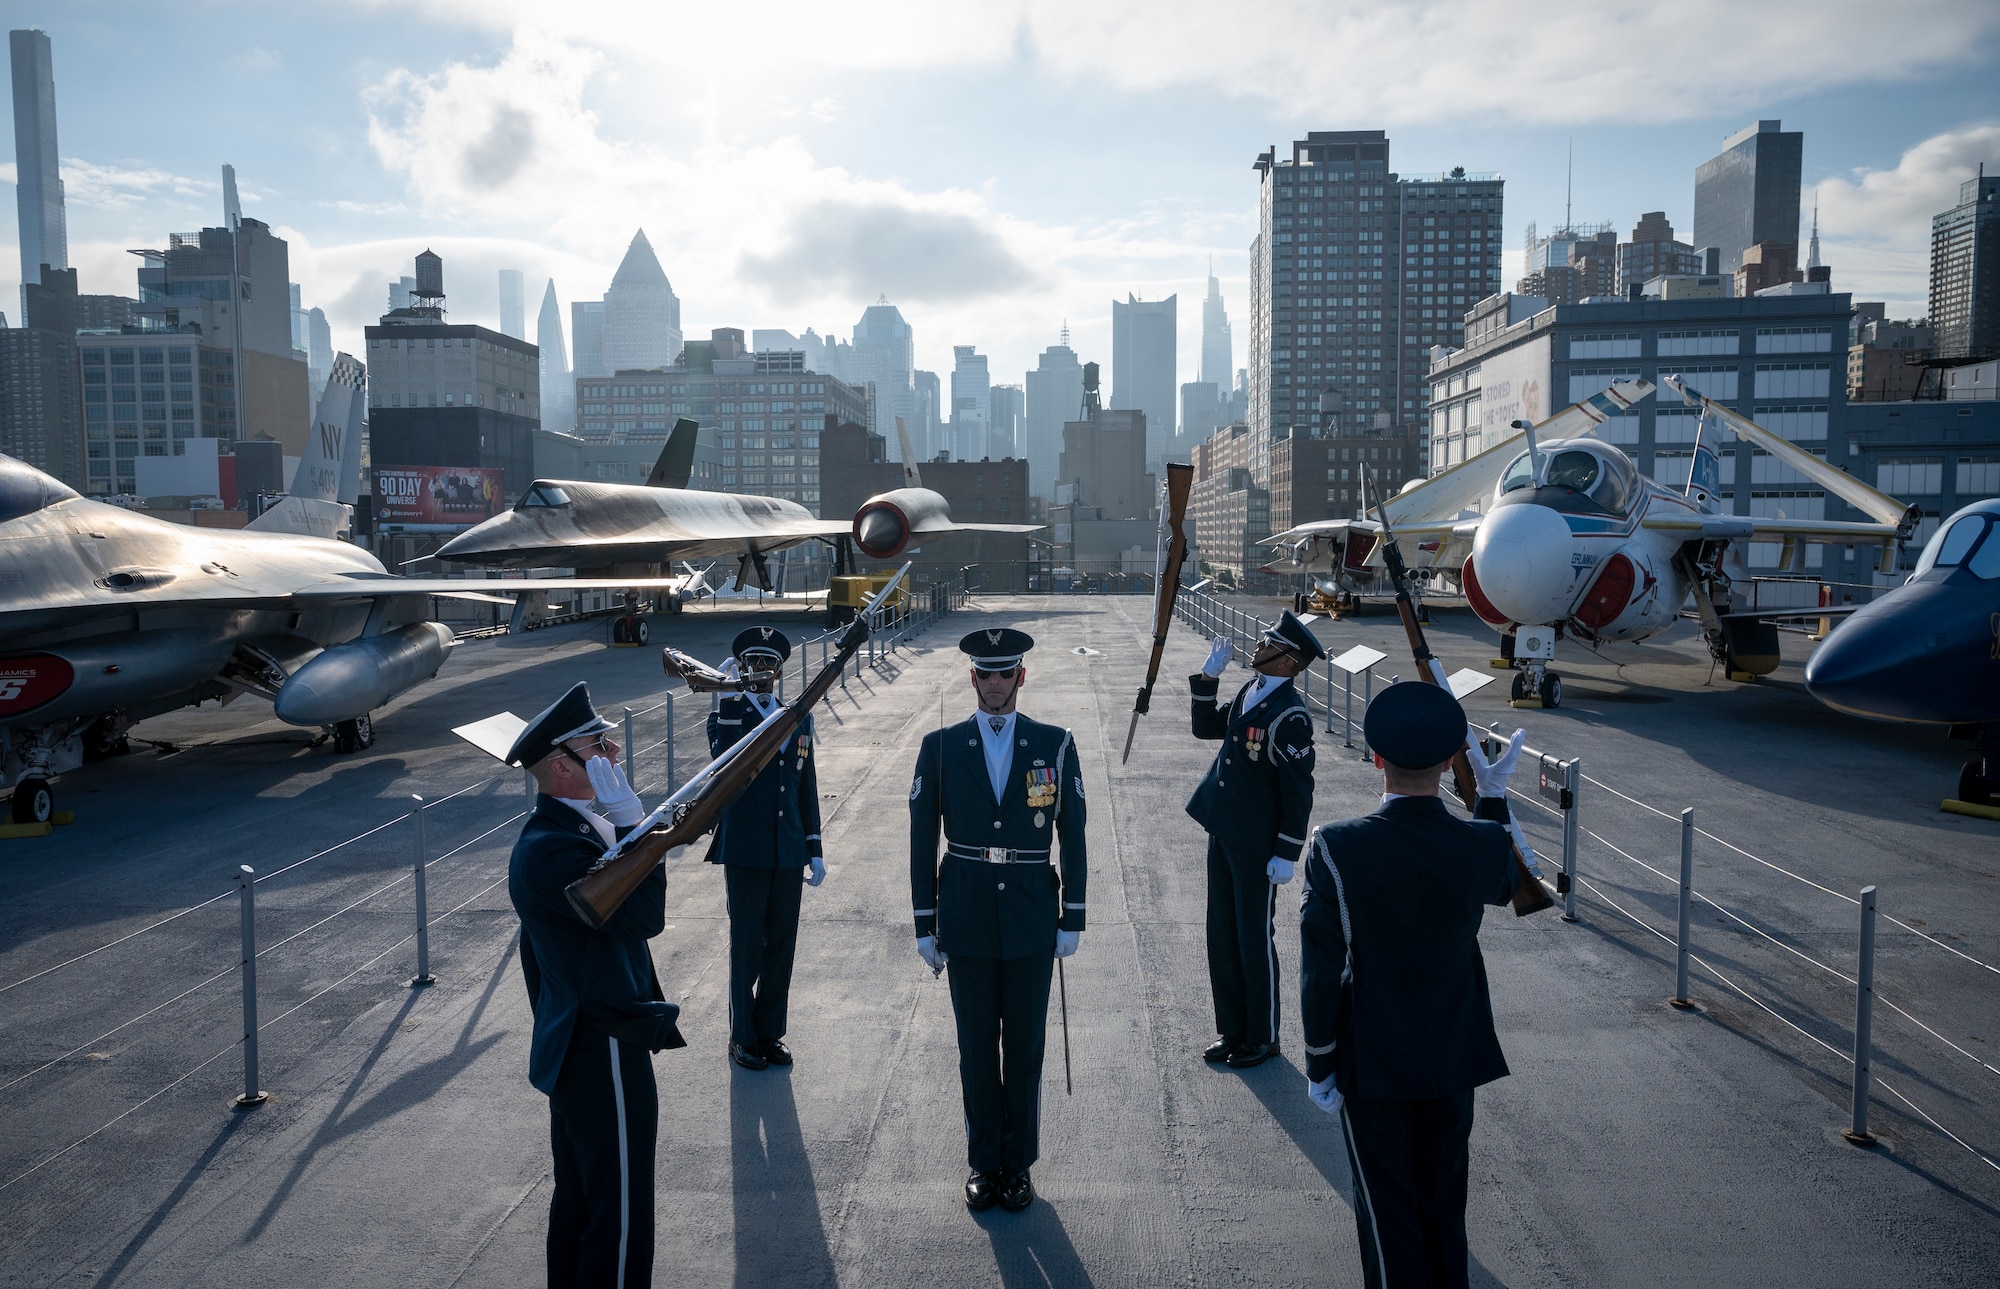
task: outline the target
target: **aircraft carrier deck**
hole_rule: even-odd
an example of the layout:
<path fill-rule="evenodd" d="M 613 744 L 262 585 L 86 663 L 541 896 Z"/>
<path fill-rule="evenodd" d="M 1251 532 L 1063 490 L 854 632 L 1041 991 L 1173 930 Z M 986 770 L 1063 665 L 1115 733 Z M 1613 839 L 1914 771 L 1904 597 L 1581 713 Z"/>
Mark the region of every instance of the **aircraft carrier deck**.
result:
<path fill-rule="evenodd" d="M 1146 598 L 992 597 L 974 603 L 849 682 L 819 714 L 829 880 L 805 896 L 787 1071 L 744 1072 L 726 1062 L 726 937 L 721 876 L 689 855 L 669 872 L 668 927 L 653 951 L 691 1046 L 659 1055 L 658 1283 L 694 1285 L 1359 1285 L 1348 1170 L 1337 1126 L 1304 1097 L 1293 885 L 1280 899 L 1285 1056 L 1246 1073 L 1207 1067 L 1202 839 L 1180 808 L 1212 752 L 1188 735 L 1184 684 L 1206 641 L 1178 627 L 1129 765 L 1117 763 L 1148 631 Z M 0 844 L 0 1285 L 538 1285 L 550 1182 L 545 1102 L 525 1080 L 529 1022 L 504 879 L 524 786 L 447 731 L 503 707 L 527 715 L 581 678 L 611 716 L 663 699 L 657 648 L 605 649 L 601 621 L 462 645 L 439 676 L 378 715 L 372 749 L 335 757 L 252 701 L 150 721 L 138 733 L 173 743 L 65 775 L 58 794 L 78 820 L 49 838 Z M 1479 1091 L 1469 1216 L 1475 1285 L 1992 1285 L 2000 1247 L 2000 824 L 1939 813 L 1962 755 L 1937 732 L 1864 724 L 1822 709 L 1798 683 L 1805 642 L 1786 636 L 1787 667 L 1754 687 L 1724 682 L 1682 626 L 1662 643 L 1559 658 L 1568 693 L 1560 711 L 1508 711 L 1504 677 L 1467 701 L 1476 718 L 1525 725 L 1536 749 L 1583 760 L 1577 923 L 1490 911 L 1482 937 L 1511 1077 Z M 1023 709 L 1075 728 L 1091 813 L 1091 926 L 1067 968 L 1075 1091 L 1064 1095 L 1059 1038 L 1050 1034 L 1038 1203 L 1024 1214 L 967 1214 L 954 1039 L 947 990 L 916 958 L 909 925 L 905 797 L 916 740 L 971 701 L 956 637 L 1001 622 L 1037 636 Z M 1859 887 L 1880 886 L 1872 1151 L 1846 1144 Z M 237 865 L 256 866 L 263 1107 L 242 1113 Z M 1380 780 L 1342 740 L 1321 727 L 1316 820 L 1371 810 Z M 1681 807 L 1696 808 L 1693 1011 L 1671 1009 Z M 730 605 L 653 620 L 653 639 L 714 659 L 755 610 Z M 425 797 L 432 987 L 405 987 L 415 968 L 409 793 Z M 1393 617 L 1369 616 L 1319 626 L 1334 652 L 1365 642 L 1388 653 L 1377 676 L 1411 672 Z M 1483 667 L 1495 645 L 1469 614 L 1438 612 L 1432 639 L 1450 667 Z M 665 711 L 636 716 L 639 789 L 655 801 L 665 773 Z M 677 769 L 698 764 L 700 701 L 681 696 Z M 1554 875 L 1549 816 L 1521 807 Z"/>

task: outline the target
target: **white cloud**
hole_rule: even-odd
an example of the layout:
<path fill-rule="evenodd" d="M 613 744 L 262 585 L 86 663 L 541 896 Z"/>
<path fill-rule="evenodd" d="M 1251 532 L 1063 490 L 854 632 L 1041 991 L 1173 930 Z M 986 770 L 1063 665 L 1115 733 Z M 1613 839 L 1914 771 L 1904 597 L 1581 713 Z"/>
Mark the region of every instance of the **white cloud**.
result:
<path fill-rule="evenodd" d="M 1833 269 L 1836 289 L 1853 291 L 1858 298 L 1885 300 L 1893 316 L 1922 316 L 1927 310 L 1927 272 L 1931 218 L 1957 204 L 1960 185 L 1975 176 L 1982 162 L 1989 172 L 2000 172 L 2000 123 L 1983 123 L 1934 135 L 1907 150 L 1893 169 L 1856 171 L 1827 178 L 1817 187 L 1823 258 Z M 1809 212 L 1814 195 L 1810 190 L 1803 200 Z"/>
<path fill-rule="evenodd" d="M 1886 84 L 1988 57 L 2000 24 L 2000 10 L 1985 0 L 1931 0 L 1915 21 L 1909 7 L 1870 0 L 1768 0 L 1751 6 L 1722 0 L 1603 0 L 1585 10 L 1498 0 L 1326 0 L 1238 0 L 1224 8 L 1206 0 L 990 0 L 952 5 L 885 0 L 864 7 L 811 0 L 776 0 L 759 6 L 754 26 L 727 6 L 685 7 L 606 0 L 571 0 L 559 27 L 566 38 L 669 71 L 677 84 L 705 84 L 724 67 L 733 102 L 748 111 L 772 88 L 792 92 L 801 78 L 1005 65 L 1027 50 L 1060 75 L 1129 89 L 1201 89 L 1268 101 L 1283 111 L 1322 118 L 1357 117 L 1391 126 L 1486 117 L 1547 124 L 1705 119 L 1844 85 Z M 505 30 L 551 20 L 541 0 L 429 0 L 428 8 L 451 20 Z"/>

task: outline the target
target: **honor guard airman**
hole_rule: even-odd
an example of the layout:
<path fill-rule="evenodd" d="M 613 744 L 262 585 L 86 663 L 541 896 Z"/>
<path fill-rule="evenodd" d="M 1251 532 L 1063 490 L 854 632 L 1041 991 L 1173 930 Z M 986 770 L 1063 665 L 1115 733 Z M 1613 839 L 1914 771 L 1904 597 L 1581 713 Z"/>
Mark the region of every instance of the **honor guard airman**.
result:
<path fill-rule="evenodd" d="M 565 887 L 588 872 L 620 835 L 644 819 L 644 809 L 618 764 L 620 748 L 607 735 L 613 727 L 594 710 L 585 685 L 579 684 L 522 728 L 503 759 L 526 768 L 538 787 L 535 805 L 511 854 L 508 891 L 522 923 L 520 961 L 534 1016 L 529 1071 L 531 1083 L 549 1097 L 554 1168 L 546 1255 L 551 1286 L 650 1286 L 654 1239 L 654 1167 L 659 1109 L 651 1053 L 685 1045 L 677 1027 L 678 1006 L 665 1000 L 646 941 L 664 930 L 665 873 L 657 868 L 600 929 L 584 923 L 565 898 Z"/>
<path fill-rule="evenodd" d="M 730 942 L 730 1057 L 739 1065 L 752 1070 L 792 1065 L 793 1056 L 783 1041 L 804 884 L 818 887 L 824 876 L 812 717 L 807 715 L 787 742 L 723 815 L 707 859 L 724 867 Z M 751 627 L 736 636 L 724 674 L 767 673 L 771 679 L 750 683 L 743 694 L 724 696 L 706 724 L 711 754 L 719 756 L 780 707 L 771 686 L 793 646 L 775 627 Z"/>
<path fill-rule="evenodd" d="M 1217 704 L 1218 682 L 1233 653 L 1229 639 L 1217 638 L 1202 672 L 1190 677 L 1193 735 L 1223 744 L 1185 809 L 1207 831 L 1207 952 L 1217 1036 L 1202 1052 L 1205 1060 L 1244 1069 L 1263 1063 L 1278 1051 L 1278 965 L 1273 924 L 1277 886 L 1289 882 L 1306 841 L 1313 793 L 1314 748 L 1311 715 L 1291 679 L 1326 652 L 1303 619 L 1288 611 L 1261 638 L 1248 662 L 1255 675 L 1225 708 Z"/>
<path fill-rule="evenodd" d="M 1087 869 L 1084 796 L 1074 740 L 1068 729 L 1035 721 L 1015 711 L 1026 674 L 1023 658 L 1034 642 L 1026 632 L 1002 628 L 970 632 L 958 646 L 970 657 L 977 708 L 971 718 L 930 733 L 923 740 L 910 791 L 912 898 L 918 953 L 934 971 L 947 970 L 957 1029 L 970 1174 L 963 1191 L 968 1209 L 1025 1209 L 1035 1196 L 1029 1168 L 1038 1160 L 1040 1089 L 1053 962 L 1076 951 L 1085 922 Z"/>
<path fill-rule="evenodd" d="M 1506 792 L 1521 751 L 1522 733 L 1491 763 L 1473 740 L 1467 751 L 1479 793 L 1472 822 L 1453 816 L 1439 795 L 1439 779 L 1468 735 L 1464 710 L 1447 689 L 1405 681 L 1378 693 L 1367 709 L 1363 730 L 1386 776 L 1382 805 L 1370 815 L 1319 828 L 1308 853 L 1302 914 L 1301 994 L 1310 1096 L 1321 1108 L 1340 1117 L 1354 1179 L 1354 1208 L 1366 1285 L 1468 1285 L 1465 1212 L 1475 1088 L 1509 1073 L 1495 1030 L 1478 935 L 1485 906 L 1508 904 L 1516 883 Z"/>

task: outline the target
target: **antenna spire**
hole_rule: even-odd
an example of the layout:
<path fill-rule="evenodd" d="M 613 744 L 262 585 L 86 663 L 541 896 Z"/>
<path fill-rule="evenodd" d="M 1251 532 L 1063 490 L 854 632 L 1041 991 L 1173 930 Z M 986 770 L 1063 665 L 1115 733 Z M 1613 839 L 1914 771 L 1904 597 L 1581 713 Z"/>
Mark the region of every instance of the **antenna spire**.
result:
<path fill-rule="evenodd" d="M 1573 232 L 1573 138 L 1568 143 L 1568 158 L 1566 166 L 1565 234 Z"/>

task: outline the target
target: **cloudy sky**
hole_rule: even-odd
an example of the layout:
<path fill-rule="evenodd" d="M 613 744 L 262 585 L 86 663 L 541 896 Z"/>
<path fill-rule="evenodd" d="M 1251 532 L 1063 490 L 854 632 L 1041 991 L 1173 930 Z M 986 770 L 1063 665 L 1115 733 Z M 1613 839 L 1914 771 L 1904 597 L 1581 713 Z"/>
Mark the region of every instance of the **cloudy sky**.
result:
<path fill-rule="evenodd" d="M 290 239 L 293 275 L 351 351 L 418 249 L 442 253 L 453 319 L 497 323 L 497 268 L 527 272 L 530 318 L 549 277 L 563 302 L 600 297 L 635 228 L 645 228 L 681 298 L 689 336 L 723 325 L 848 333 L 863 307 L 885 294 L 915 327 L 919 366 L 948 372 L 954 343 L 988 352 L 996 382 L 1017 381 L 1067 320 L 1083 358 L 1109 361 L 1111 299 L 1181 297 L 1181 379 L 1194 379 L 1204 278 L 1212 260 L 1244 346 L 1247 246 L 1255 230 L 1255 153 L 1317 129 L 1386 128 L 1397 171 L 1490 170 L 1504 174 L 1511 283 L 1525 225 L 1563 220 L 1566 158 L 1574 151 L 1574 217 L 1629 228 L 1642 211 L 1664 210 L 1684 238 L 1691 230 L 1693 171 L 1730 132 L 1762 116 L 1806 132 L 1805 178 L 1837 289 L 1890 302 L 1892 317 L 1923 313 L 1929 221 L 1980 163 L 2000 166 L 2000 7 L 1989 0 L 1778 0 L 1540 6 L 1473 0 L 1231 0 L 1230 4 L 1148 0 L 706 4 L 448 0 L 302 3 L 3 3 L 10 28 L 41 27 L 53 40 L 71 255 L 87 291 L 133 293 L 136 261 L 126 252 L 220 220 L 219 165 L 236 165 L 246 211 Z M 3 257 L 0 306 L 15 312 L 17 263 Z"/>

